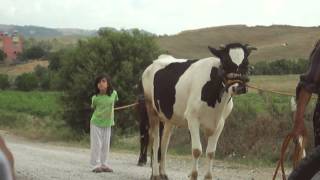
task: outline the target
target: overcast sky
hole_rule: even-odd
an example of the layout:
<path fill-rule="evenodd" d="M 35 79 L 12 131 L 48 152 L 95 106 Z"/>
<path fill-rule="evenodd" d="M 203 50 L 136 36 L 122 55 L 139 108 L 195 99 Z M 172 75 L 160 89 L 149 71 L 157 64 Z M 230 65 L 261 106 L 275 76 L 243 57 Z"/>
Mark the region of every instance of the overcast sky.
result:
<path fill-rule="evenodd" d="M 72 28 L 97 29 L 100 27 L 113 27 L 119 29 L 137 28 L 158 34 L 174 34 L 186 30 L 217 26 L 234 24 L 261 25 L 284 24 L 302 26 L 318 26 L 320 23 L 320 0 L 0 0 L 0 24 L 29 25 L 43 26 L 55 28 Z"/>

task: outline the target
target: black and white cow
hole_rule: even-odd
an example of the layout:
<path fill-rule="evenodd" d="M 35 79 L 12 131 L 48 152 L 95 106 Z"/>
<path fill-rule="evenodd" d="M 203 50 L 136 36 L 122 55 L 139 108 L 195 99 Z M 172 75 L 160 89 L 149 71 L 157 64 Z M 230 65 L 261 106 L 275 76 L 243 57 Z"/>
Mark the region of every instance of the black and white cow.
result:
<path fill-rule="evenodd" d="M 149 120 L 145 104 L 144 95 L 140 95 L 142 94 L 138 95 L 138 104 L 136 109 L 138 113 L 139 119 L 140 145 L 140 152 L 137 166 L 142 166 L 146 165 L 147 161 L 147 155 L 149 147 L 149 143 L 153 140 L 149 138 Z M 160 142 L 161 140 L 163 128 L 163 123 L 160 123 Z M 158 161 L 160 161 L 161 154 L 160 153 L 160 149 L 158 152 Z"/>
<path fill-rule="evenodd" d="M 164 122 L 164 128 L 161 143 L 161 161 L 152 161 L 152 180 L 164 179 L 168 179 L 165 168 L 165 164 L 166 154 L 171 134 L 171 130 L 175 126 L 179 127 L 183 126 L 187 126 L 190 132 L 192 144 L 193 167 L 190 176 L 191 180 L 197 179 L 198 175 L 198 162 L 199 158 L 202 153 L 202 148 L 200 140 L 200 126 L 204 129 L 208 138 L 206 153 L 208 160 L 208 169 L 204 179 L 212 180 L 212 164 L 216 149 L 217 142 L 223 128 L 225 120 L 231 112 L 233 106 L 232 95 L 246 93 L 246 87 L 248 67 L 248 57 L 252 50 L 257 49 L 238 43 L 232 43 L 218 49 L 208 47 L 214 57 L 207 58 L 196 60 L 176 59 L 168 55 L 162 55 L 149 66 L 147 67 L 142 76 L 142 81 L 146 106 L 149 118 L 149 131 L 153 141 L 153 159 L 156 159 L 160 141 L 159 132 L 159 123 Z"/>

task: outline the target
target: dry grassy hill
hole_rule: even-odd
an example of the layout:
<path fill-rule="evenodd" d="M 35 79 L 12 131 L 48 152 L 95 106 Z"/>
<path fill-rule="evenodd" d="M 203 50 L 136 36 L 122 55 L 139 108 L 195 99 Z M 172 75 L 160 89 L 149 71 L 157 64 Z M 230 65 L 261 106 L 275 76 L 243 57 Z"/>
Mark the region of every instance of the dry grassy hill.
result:
<path fill-rule="evenodd" d="M 211 55 L 207 49 L 208 44 L 217 48 L 220 44 L 224 44 L 232 42 L 238 42 L 247 43 L 258 48 L 258 51 L 254 52 L 250 58 L 251 62 L 275 60 L 283 58 L 290 59 L 307 58 L 317 39 L 320 39 L 320 27 L 301 27 L 281 25 L 267 26 L 260 26 L 250 27 L 243 25 L 232 25 L 228 26 L 224 26 L 201 29 L 196 30 L 184 31 L 176 35 L 168 36 L 163 36 L 157 39 L 157 41 L 160 47 L 177 57 L 186 58 L 197 58 L 206 57 Z M 283 46 L 286 42 L 287 46 Z"/>
<path fill-rule="evenodd" d="M 11 77 L 15 77 L 24 73 L 26 73 L 33 72 L 35 67 L 38 65 L 45 67 L 47 67 L 49 63 L 47 62 L 49 61 L 42 61 L 35 60 L 28 62 L 24 64 L 15 65 L 11 66 L 0 66 L 0 74 L 6 74 L 10 76 Z"/>

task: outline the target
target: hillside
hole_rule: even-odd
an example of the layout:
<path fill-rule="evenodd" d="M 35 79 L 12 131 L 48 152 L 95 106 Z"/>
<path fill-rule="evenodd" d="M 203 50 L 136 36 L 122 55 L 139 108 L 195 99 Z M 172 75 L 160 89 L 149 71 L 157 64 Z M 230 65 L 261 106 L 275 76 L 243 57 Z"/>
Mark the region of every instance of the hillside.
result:
<path fill-rule="evenodd" d="M 227 26 L 212 27 L 201 29 L 184 31 L 175 35 L 166 35 L 157 37 L 157 42 L 162 49 L 178 58 L 199 58 L 206 57 L 211 55 L 207 49 L 208 44 L 217 48 L 220 44 L 224 44 L 232 42 L 238 42 L 247 43 L 258 48 L 258 51 L 255 51 L 250 58 L 251 62 L 254 63 L 260 61 L 267 61 L 285 58 L 286 59 L 295 59 L 302 58 L 306 59 L 311 51 L 316 40 L 320 38 L 320 27 L 303 27 L 283 25 L 263 26 L 257 26 L 251 27 L 244 25 L 231 25 Z M 39 39 L 47 39 L 56 38 L 67 44 L 73 44 L 79 39 L 89 37 L 95 35 L 97 31 L 95 30 L 71 29 L 58 29 L 34 26 L 26 26 L 4 25 L 0 25 L 0 31 L 6 31 L 11 32 L 16 30 L 27 38 L 32 37 Z"/>
<path fill-rule="evenodd" d="M 68 28 L 56 28 L 58 29 L 44 27 L 34 26 L 24 26 L 10 25 L 6 25 L 0 24 L 0 31 L 2 31 L 12 33 L 13 31 L 17 31 L 27 38 L 31 37 L 38 38 L 54 38 L 64 36 L 74 36 L 75 38 L 80 37 L 87 36 L 91 36 L 95 34 L 97 32 L 94 30 L 72 29 Z"/>
<path fill-rule="evenodd" d="M 254 52 L 250 58 L 251 62 L 280 59 L 283 58 L 290 59 L 307 58 L 312 49 L 314 44 L 320 37 L 320 27 L 301 27 L 281 25 L 267 26 L 260 26 L 250 27 L 243 25 L 231 25 L 229 26 L 224 26 L 201 29 L 196 30 L 184 31 L 176 35 L 168 36 L 163 36 L 157 39 L 158 44 L 165 50 L 177 57 L 190 58 L 197 58 L 206 57 L 211 55 L 207 49 L 208 44 L 217 48 L 220 44 L 224 44 L 232 42 L 238 42 L 247 43 L 258 48 L 258 51 Z"/>
<path fill-rule="evenodd" d="M 25 73 L 33 72 L 35 67 L 38 65 L 45 67 L 47 67 L 49 63 L 47 62 L 49 61 L 39 61 L 35 60 L 22 64 L 11 66 L 0 66 L 0 74 L 6 74 L 10 76 L 10 77 L 14 77 L 22 74 Z"/>

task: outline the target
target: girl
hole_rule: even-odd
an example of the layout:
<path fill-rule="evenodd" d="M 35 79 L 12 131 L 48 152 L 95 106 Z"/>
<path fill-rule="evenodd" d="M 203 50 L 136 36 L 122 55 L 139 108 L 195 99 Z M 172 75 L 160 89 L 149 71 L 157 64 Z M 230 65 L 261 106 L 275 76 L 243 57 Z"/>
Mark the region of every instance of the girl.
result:
<path fill-rule="evenodd" d="M 91 164 L 93 168 L 92 171 L 95 172 L 113 172 L 112 168 L 108 163 L 108 159 L 110 144 L 111 128 L 114 124 L 114 105 L 118 98 L 117 91 L 113 90 L 109 76 L 104 73 L 96 78 L 95 83 L 95 95 L 92 96 L 92 102 L 91 106 L 94 110 L 92 117 L 90 121 L 90 131 L 91 153 Z"/>

